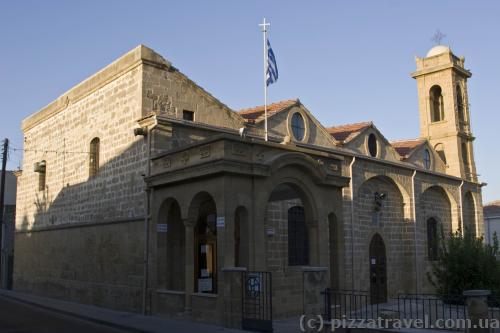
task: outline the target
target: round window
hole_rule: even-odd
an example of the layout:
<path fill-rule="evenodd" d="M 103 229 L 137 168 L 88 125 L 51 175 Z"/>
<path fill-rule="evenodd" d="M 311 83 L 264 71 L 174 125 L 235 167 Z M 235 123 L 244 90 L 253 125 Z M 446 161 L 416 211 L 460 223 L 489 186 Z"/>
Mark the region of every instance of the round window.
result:
<path fill-rule="evenodd" d="M 304 120 L 301 114 L 299 113 L 294 113 L 292 116 L 291 122 L 291 126 L 293 135 L 296 140 L 301 141 L 304 139 L 305 133 L 305 125 Z"/>
<path fill-rule="evenodd" d="M 428 149 L 425 149 L 424 154 L 423 160 L 424 168 L 428 170 L 431 168 L 431 157 L 430 153 Z"/>
<path fill-rule="evenodd" d="M 377 141 L 376 137 L 373 133 L 369 135 L 368 140 L 368 149 L 369 153 L 372 157 L 376 157 L 378 152 Z"/>

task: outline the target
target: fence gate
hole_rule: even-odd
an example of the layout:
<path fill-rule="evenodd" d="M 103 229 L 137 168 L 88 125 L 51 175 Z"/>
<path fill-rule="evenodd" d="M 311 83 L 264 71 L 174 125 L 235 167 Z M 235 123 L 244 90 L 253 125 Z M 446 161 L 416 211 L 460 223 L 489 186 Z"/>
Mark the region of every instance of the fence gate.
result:
<path fill-rule="evenodd" d="M 247 330 L 265 332 L 273 332 L 272 319 L 272 289 L 271 272 L 243 272 L 242 287 L 242 329 Z"/>

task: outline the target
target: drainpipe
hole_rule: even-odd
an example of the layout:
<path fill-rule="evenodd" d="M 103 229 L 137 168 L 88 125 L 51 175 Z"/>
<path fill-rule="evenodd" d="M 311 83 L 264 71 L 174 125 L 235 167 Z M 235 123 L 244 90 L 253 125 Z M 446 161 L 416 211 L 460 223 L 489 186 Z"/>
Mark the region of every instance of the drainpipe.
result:
<path fill-rule="evenodd" d="M 350 181 L 351 203 L 351 287 L 353 291 L 354 289 L 354 183 L 353 170 L 353 166 L 356 160 L 356 156 L 354 156 L 351 162 L 349 167 L 350 169 L 350 177 L 351 177 Z"/>
<path fill-rule="evenodd" d="M 145 182 L 145 187 L 144 191 L 145 197 L 145 204 L 144 211 L 145 209 L 144 224 L 144 252 L 143 265 L 144 263 L 142 294 L 143 292 L 142 307 L 142 314 L 147 316 L 147 300 L 148 278 L 149 254 L 149 232 L 150 210 L 150 206 L 152 191 Z M 145 134 L 147 142 L 147 153 L 146 170 L 145 179 L 151 175 L 151 161 L 152 131 L 157 124 L 156 117 L 153 126 L 148 126 Z"/>
<path fill-rule="evenodd" d="M 464 233 L 463 216 L 463 204 L 462 191 L 462 187 L 464 183 L 463 179 L 459 187 L 459 192 L 460 210 L 460 218 L 459 227 L 462 233 L 462 236 Z"/>
<path fill-rule="evenodd" d="M 417 248 L 417 226 L 416 205 L 415 184 L 415 178 L 417 171 L 418 170 L 414 170 L 412 177 L 412 212 L 414 219 L 414 247 L 415 269 L 415 292 L 418 296 L 419 292 L 419 288 L 418 284 L 419 278 L 418 259 Z"/>

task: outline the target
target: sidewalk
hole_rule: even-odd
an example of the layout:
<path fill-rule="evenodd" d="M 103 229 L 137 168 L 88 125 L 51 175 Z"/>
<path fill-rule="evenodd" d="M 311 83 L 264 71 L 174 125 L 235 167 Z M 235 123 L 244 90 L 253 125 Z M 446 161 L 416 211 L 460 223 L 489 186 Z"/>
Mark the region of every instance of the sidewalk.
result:
<path fill-rule="evenodd" d="M 178 320 L 167 319 L 151 316 L 145 316 L 133 313 L 111 310 L 104 308 L 42 297 L 5 290 L 0 290 L 0 297 L 4 297 L 52 311 L 86 320 L 115 328 L 133 332 L 144 333 L 186 332 L 227 333 L 241 333 L 246 331 L 234 329 L 230 329 L 213 325 L 204 324 Z"/>

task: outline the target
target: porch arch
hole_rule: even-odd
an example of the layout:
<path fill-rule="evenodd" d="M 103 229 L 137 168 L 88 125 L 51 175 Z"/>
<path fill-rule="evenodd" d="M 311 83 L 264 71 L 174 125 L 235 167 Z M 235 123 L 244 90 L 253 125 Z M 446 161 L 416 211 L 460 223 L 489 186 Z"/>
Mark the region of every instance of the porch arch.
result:
<path fill-rule="evenodd" d="M 158 214 L 156 227 L 157 243 L 157 251 L 158 283 L 160 288 L 171 290 L 181 291 L 185 291 L 185 231 L 181 216 L 180 206 L 176 200 L 172 198 L 168 198 L 161 205 Z"/>

